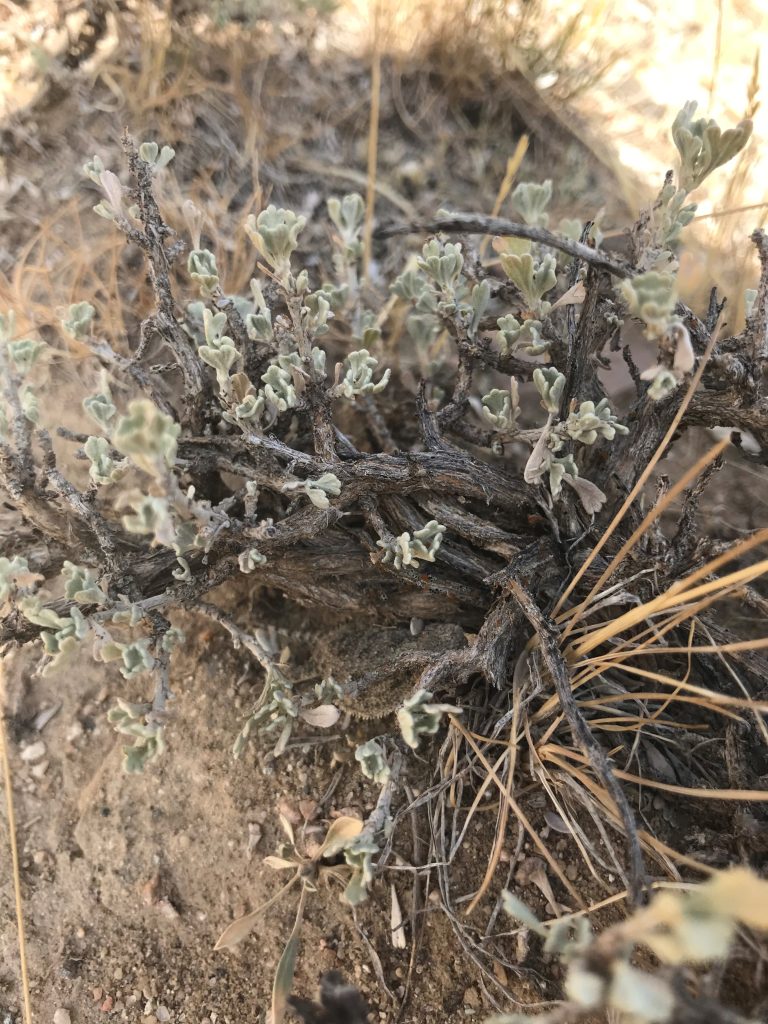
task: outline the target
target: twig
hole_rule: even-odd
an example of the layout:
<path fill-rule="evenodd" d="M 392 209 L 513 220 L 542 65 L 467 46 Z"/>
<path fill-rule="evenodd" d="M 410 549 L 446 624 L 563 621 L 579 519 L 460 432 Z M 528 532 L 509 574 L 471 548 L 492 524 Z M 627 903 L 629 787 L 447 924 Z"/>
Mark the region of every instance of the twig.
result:
<path fill-rule="evenodd" d="M 594 737 L 573 695 L 569 670 L 560 649 L 560 635 L 554 623 L 542 613 L 530 594 L 518 580 L 512 579 L 507 585 L 512 595 L 535 630 L 539 641 L 542 656 L 552 678 L 563 712 L 571 727 L 574 737 L 607 791 L 615 803 L 626 832 L 626 840 L 629 859 L 629 882 L 630 896 L 633 903 L 638 906 L 646 879 L 644 863 L 633 814 L 623 790 L 615 778 L 603 749 Z"/>
<path fill-rule="evenodd" d="M 158 309 L 142 326 L 142 332 L 154 329 L 168 345 L 181 368 L 184 379 L 185 422 L 189 429 L 198 431 L 204 423 L 207 409 L 211 407 L 211 383 L 202 363 L 191 341 L 177 321 L 177 311 L 170 280 L 170 253 L 164 248 L 164 240 L 172 234 L 171 229 L 164 222 L 157 206 L 152 189 L 152 167 L 139 158 L 135 144 L 126 131 L 123 135 L 122 144 L 128 158 L 129 167 L 136 184 L 136 196 L 144 231 L 138 231 L 126 223 L 118 222 L 129 238 L 135 241 L 143 250 Z"/>
<path fill-rule="evenodd" d="M 757 229 L 751 234 L 751 239 L 757 249 L 760 261 L 761 271 L 757 292 L 751 315 L 748 320 L 745 335 L 745 340 L 750 347 L 753 358 L 768 359 L 768 234 L 761 229 Z"/>
<path fill-rule="evenodd" d="M 620 278 L 632 277 L 632 269 L 601 251 L 579 242 L 575 242 L 541 228 L 518 223 L 503 218 L 467 213 L 447 212 L 436 219 L 406 223 L 384 224 L 376 230 L 375 236 L 383 238 L 406 234 L 431 234 L 455 232 L 469 234 L 512 236 L 528 240 L 557 249 Z"/>

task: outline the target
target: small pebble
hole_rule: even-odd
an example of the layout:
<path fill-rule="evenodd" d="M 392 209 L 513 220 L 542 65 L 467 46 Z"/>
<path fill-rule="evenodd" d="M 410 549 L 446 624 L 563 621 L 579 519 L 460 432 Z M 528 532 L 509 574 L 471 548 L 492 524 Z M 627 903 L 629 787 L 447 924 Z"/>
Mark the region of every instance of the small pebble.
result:
<path fill-rule="evenodd" d="M 162 1005 L 158 1005 L 155 1011 L 155 1014 L 160 1024 L 165 1024 L 169 1021 L 171 1016 L 169 1011 L 166 1007 Z"/>
<path fill-rule="evenodd" d="M 114 980 L 122 980 L 123 976 L 123 969 L 120 967 L 116 967 L 113 973 Z"/>
<path fill-rule="evenodd" d="M 69 1010 L 60 1007 L 55 1010 L 53 1016 L 53 1024 L 71 1024 L 71 1018 Z"/>
<path fill-rule="evenodd" d="M 95 987 L 92 991 L 92 997 L 94 1001 L 99 1001 L 102 997 L 103 993 L 103 989 L 100 987 Z"/>
<path fill-rule="evenodd" d="M 59 703 L 48 708 L 41 710 L 36 716 L 33 723 L 35 729 L 40 733 L 45 727 L 58 712 L 61 708 L 63 704 Z"/>
<path fill-rule="evenodd" d="M 49 760 L 44 760 L 32 766 L 30 770 L 33 777 L 40 779 L 44 776 L 48 769 L 50 764 Z"/>
<path fill-rule="evenodd" d="M 46 744 L 41 740 L 24 747 L 20 754 L 21 760 L 27 763 L 38 761 L 46 755 Z"/>
<path fill-rule="evenodd" d="M 477 990 L 473 987 L 469 987 L 464 991 L 463 1001 L 465 1005 L 474 1008 L 480 1008 L 480 996 Z"/>
<path fill-rule="evenodd" d="M 66 740 L 71 743 L 83 735 L 83 727 L 79 720 L 75 720 L 66 732 Z"/>
<path fill-rule="evenodd" d="M 111 996 L 107 996 L 102 1003 L 100 1007 L 101 1012 L 106 1013 L 110 1012 L 113 1008 L 114 1002 L 113 998 Z"/>

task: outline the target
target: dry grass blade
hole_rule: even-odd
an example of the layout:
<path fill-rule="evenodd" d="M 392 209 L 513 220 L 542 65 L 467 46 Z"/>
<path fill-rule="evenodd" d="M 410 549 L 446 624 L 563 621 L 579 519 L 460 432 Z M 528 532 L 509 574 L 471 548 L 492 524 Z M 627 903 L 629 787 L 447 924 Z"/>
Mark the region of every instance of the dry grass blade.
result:
<path fill-rule="evenodd" d="M 694 464 L 647 514 L 617 552 L 583 601 L 562 617 L 570 619 L 564 633 L 564 637 L 569 634 L 580 614 L 589 604 L 593 597 L 597 595 L 616 569 L 641 538 L 678 496 L 730 445 L 730 438 L 725 438 L 717 443 Z M 598 550 L 596 546 L 591 554 Z"/>
<path fill-rule="evenodd" d="M 706 596 L 714 596 L 715 600 L 730 589 L 751 582 L 768 572 L 768 558 L 753 565 L 684 590 L 685 580 L 674 584 L 659 596 L 634 608 L 603 625 L 594 627 L 588 633 L 569 645 L 569 654 L 575 657 L 583 656 L 614 637 L 622 635 L 629 629 L 656 613 L 667 611 Z M 748 641 L 747 644 L 761 645 L 763 641 Z M 693 613 L 688 611 L 686 617 Z"/>
<path fill-rule="evenodd" d="M 760 202 L 762 203 L 751 204 L 725 209 L 697 215 L 693 220 L 708 220 L 721 218 L 747 212 L 751 212 L 768 208 L 768 202 Z"/>
<path fill-rule="evenodd" d="M 661 691 L 633 691 L 625 693 L 604 695 L 598 698 L 583 700 L 579 700 L 579 706 L 584 708 L 601 707 L 608 704 L 630 700 L 660 702 L 664 705 L 671 703 L 686 703 L 701 707 L 737 722 L 744 721 L 741 717 L 723 707 L 717 705 L 715 701 L 710 702 L 699 696 L 691 696 L 678 693 L 668 694 Z M 752 708 L 753 702 L 746 699 L 742 704 Z M 649 720 L 653 719 L 657 712 L 653 712 Z M 601 671 L 605 670 L 609 666 L 604 666 Z M 675 686 L 681 685 L 675 680 Z"/>
<path fill-rule="evenodd" d="M 282 1024 L 288 1004 L 288 997 L 292 987 L 300 941 L 300 937 L 307 891 L 306 886 L 302 885 L 295 921 L 291 934 L 281 956 L 275 974 L 273 985 L 270 1024 Z"/>
<path fill-rule="evenodd" d="M 373 223 L 375 207 L 378 149 L 379 120 L 381 93 L 381 0 L 374 0 L 373 39 L 371 69 L 370 111 L 367 158 L 367 182 L 365 215 L 363 239 L 364 249 L 362 273 L 364 280 L 368 278 L 372 254 Z"/>
<path fill-rule="evenodd" d="M 520 167 L 527 152 L 530 140 L 528 134 L 523 134 L 518 141 L 512 156 L 508 158 L 505 174 L 498 191 L 493 207 L 491 215 L 495 217 L 499 215 L 504 202 L 508 196 Z M 490 240 L 490 236 L 486 235 L 481 241 L 479 253 L 482 260 L 485 256 Z"/>
<path fill-rule="evenodd" d="M 725 707 L 737 707 L 752 710 L 768 710 L 768 702 L 757 702 L 749 698 L 740 698 L 725 694 L 721 694 L 703 687 L 692 684 L 662 673 L 645 670 L 630 664 L 622 663 L 621 671 L 697 695 L 713 705 L 721 705 Z M 613 663 L 609 662 L 601 663 L 596 660 L 595 677 L 615 667 Z"/>
<path fill-rule="evenodd" d="M 760 802 L 768 800 L 768 791 L 760 790 L 740 790 L 684 787 L 660 782 L 615 768 L 613 772 L 617 777 L 644 787 L 648 787 L 675 794 L 679 796 L 685 796 L 703 799 L 751 801 Z M 539 751 L 543 757 L 553 750 L 557 750 L 562 756 L 570 758 L 584 765 L 589 765 L 589 758 L 576 751 L 556 745 Z"/>
<path fill-rule="evenodd" d="M 519 712 L 519 697 L 515 704 L 515 711 L 508 741 L 508 759 L 507 774 L 503 798 L 500 802 L 499 813 L 492 851 L 485 874 L 480 886 L 466 910 L 467 915 L 471 914 L 487 891 L 493 879 L 500 860 L 505 838 L 515 774 Z"/>
<path fill-rule="evenodd" d="M 20 866 L 16 833 L 16 824 L 12 784 L 12 779 L 5 724 L 5 669 L 3 656 L 0 654 L 0 737 L 0 753 L 2 760 L 8 830 L 8 840 L 10 846 L 17 933 L 25 1024 L 32 1024 L 32 1016 L 21 885 Z"/>
<path fill-rule="evenodd" d="M 621 831 L 622 823 L 615 804 L 606 790 L 585 772 L 572 763 L 563 755 L 567 752 L 555 744 L 537 748 L 542 760 L 552 762 L 569 774 L 587 790 L 593 794 L 603 807 L 614 828 Z M 674 875 L 673 863 L 678 863 L 707 874 L 713 873 L 713 868 L 706 864 L 680 852 L 669 846 L 645 830 L 637 829 L 637 835 L 644 849 L 655 857 L 665 870 Z"/>
<path fill-rule="evenodd" d="M 226 948 L 230 949 L 237 945 L 247 937 L 266 912 L 278 903 L 283 896 L 300 880 L 298 871 L 290 881 L 283 886 L 275 895 L 255 910 L 244 915 L 228 926 L 218 939 L 214 949 L 217 950 Z"/>
<path fill-rule="evenodd" d="M 578 905 L 584 907 L 584 901 L 565 875 L 562 869 L 532 825 L 518 803 L 511 795 L 507 795 L 507 788 L 500 779 L 472 736 L 454 716 L 450 716 L 450 721 L 452 725 L 464 738 L 470 746 L 490 777 L 496 785 L 499 791 L 508 802 L 512 812 L 519 821 L 543 856 L 552 870 Z"/>

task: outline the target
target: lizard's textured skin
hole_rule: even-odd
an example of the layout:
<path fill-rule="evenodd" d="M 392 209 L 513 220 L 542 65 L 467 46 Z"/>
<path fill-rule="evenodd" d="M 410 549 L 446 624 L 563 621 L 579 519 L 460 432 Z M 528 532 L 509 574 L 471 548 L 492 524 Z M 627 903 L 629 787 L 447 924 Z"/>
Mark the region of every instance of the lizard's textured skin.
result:
<path fill-rule="evenodd" d="M 461 626 L 449 623 L 432 623 L 425 626 L 419 635 L 414 637 L 407 628 L 350 625 L 326 634 L 318 645 L 317 656 L 319 666 L 324 675 L 333 677 L 343 690 L 338 704 L 356 718 L 379 719 L 393 714 L 416 688 L 422 671 L 446 652 L 466 647 L 467 641 Z"/>

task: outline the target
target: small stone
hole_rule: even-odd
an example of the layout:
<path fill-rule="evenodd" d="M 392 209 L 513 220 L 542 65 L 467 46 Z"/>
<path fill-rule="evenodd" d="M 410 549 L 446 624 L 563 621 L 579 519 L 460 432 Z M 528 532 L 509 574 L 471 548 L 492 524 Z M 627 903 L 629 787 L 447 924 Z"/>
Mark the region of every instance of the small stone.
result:
<path fill-rule="evenodd" d="M 166 1007 L 162 1005 L 158 1005 L 155 1011 L 155 1015 L 160 1024 L 166 1024 L 170 1019 L 171 1015 L 169 1011 Z"/>
<path fill-rule="evenodd" d="M 113 976 L 114 980 L 122 980 L 123 976 L 123 971 L 122 967 L 117 966 L 114 971 Z"/>
<path fill-rule="evenodd" d="M 20 754 L 21 760 L 27 763 L 38 761 L 45 756 L 47 748 L 44 742 L 41 740 L 24 747 Z"/>
<path fill-rule="evenodd" d="M 84 927 L 80 926 L 76 929 L 75 934 L 78 939 L 84 939 L 86 933 Z"/>
<path fill-rule="evenodd" d="M 83 726 L 79 720 L 75 720 L 68 729 L 66 735 L 66 742 L 72 743 L 83 735 Z"/>
<path fill-rule="evenodd" d="M 110 1012 L 113 1008 L 114 1002 L 112 996 L 107 996 L 102 1003 L 100 1007 L 101 1012 L 106 1013 Z"/>
<path fill-rule="evenodd" d="M 178 912 L 168 899 L 163 898 L 157 901 L 156 907 L 160 914 L 170 920 L 176 920 L 179 916 Z"/>
<path fill-rule="evenodd" d="M 295 804 L 286 798 L 281 798 L 277 805 L 277 811 L 283 817 L 292 825 L 297 826 L 302 823 L 302 817 L 300 812 Z"/>
<path fill-rule="evenodd" d="M 63 704 L 59 703 L 39 711 L 34 720 L 34 728 L 40 733 L 61 708 Z"/>
<path fill-rule="evenodd" d="M 103 989 L 100 987 L 95 987 L 92 991 L 92 997 L 95 1002 L 101 1000 L 103 993 Z"/>
<path fill-rule="evenodd" d="M 465 990 L 463 997 L 463 1002 L 465 1005 L 475 1009 L 480 1007 L 481 1003 L 478 991 L 474 987 L 470 987 Z"/>
<path fill-rule="evenodd" d="M 311 799 L 300 800 L 298 804 L 299 810 L 303 818 L 307 821 L 313 821 L 319 814 L 320 808 L 318 802 Z"/>
<path fill-rule="evenodd" d="M 71 1024 L 71 1020 L 70 1011 L 65 1008 L 60 1008 L 55 1009 L 53 1016 L 53 1024 Z"/>
<path fill-rule="evenodd" d="M 571 881 L 575 881 L 578 876 L 578 867 L 575 863 L 571 862 L 565 866 L 565 871 L 566 877 Z"/>
<path fill-rule="evenodd" d="M 29 769 L 33 777 L 40 779 L 45 775 L 50 765 L 49 760 L 44 760 L 34 765 Z"/>
<path fill-rule="evenodd" d="M 39 850 L 34 852 L 33 857 L 33 861 L 36 865 L 40 865 L 44 863 L 47 858 L 47 852 L 44 850 Z"/>

